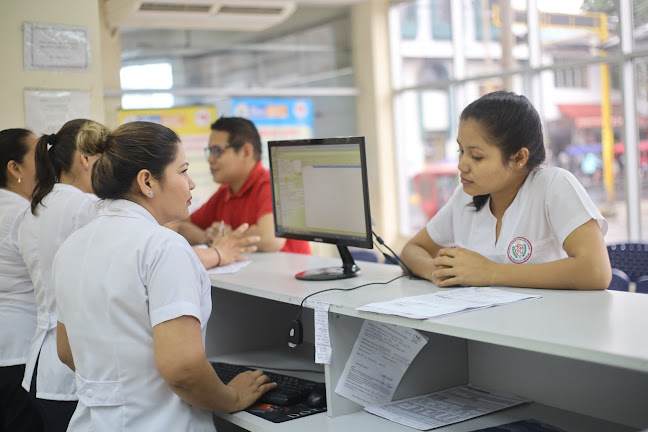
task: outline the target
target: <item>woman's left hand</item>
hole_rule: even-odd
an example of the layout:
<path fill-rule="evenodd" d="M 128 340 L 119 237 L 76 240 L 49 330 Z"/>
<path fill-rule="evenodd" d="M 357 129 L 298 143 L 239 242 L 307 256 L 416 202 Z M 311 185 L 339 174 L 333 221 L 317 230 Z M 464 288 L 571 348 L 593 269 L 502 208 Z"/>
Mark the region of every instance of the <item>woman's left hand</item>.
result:
<path fill-rule="evenodd" d="M 440 287 L 445 287 L 457 285 L 478 286 L 488 286 L 492 284 L 492 275 L 494 263 L 480 254 L 456 245 L 456 248 L 444 248 L 439 251 L 438 257 L 433 260 L 435 266 L 444 267 L 433 272 L 433 277 L 439 281 L 435 283 Z"/>

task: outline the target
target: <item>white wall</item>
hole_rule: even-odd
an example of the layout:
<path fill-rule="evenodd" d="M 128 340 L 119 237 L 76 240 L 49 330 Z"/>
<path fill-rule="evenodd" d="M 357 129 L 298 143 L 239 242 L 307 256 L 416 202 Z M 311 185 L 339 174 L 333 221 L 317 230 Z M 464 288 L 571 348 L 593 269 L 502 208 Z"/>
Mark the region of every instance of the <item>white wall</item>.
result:
<path fill-rule="evenodd" d="M 82 90 L 90 92 L 90 118 L 100 122 L 104 122 L 103 90 L 100 45 L 98 2 L 85 0 L 58 0 L 54 1 L 28 0 L 13 1 L 3 0 L 0 5 L 0 40 L 2 44 L 2 64 L 0 71 L 0 129 L 25 126 L 24 98 L 23 93 L 25 89 L 34 90 Z M 23 66 L 23 25 L 25 21 L 30 22 L 84 26 L 88 28 L 91 47 L 91 61 L 89 71 L 84 73 L 51 71 L 24 71 Z"/>

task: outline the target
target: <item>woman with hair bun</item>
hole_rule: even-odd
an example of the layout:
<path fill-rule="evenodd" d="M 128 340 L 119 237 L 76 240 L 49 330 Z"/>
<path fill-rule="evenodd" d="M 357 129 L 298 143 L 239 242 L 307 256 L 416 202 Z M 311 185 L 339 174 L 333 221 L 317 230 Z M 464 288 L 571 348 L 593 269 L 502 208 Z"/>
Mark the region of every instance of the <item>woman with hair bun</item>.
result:
<path fill-rule="evenodd" d="M 401 258 L 414 273 L 442 287 L 457 285 L 484 286 L 508 286 L 559 289 L 602 290 L 607 288 L 611 279 L 611 267 L 604 239 L 607 223 L 577 179 L 568 171 L 555 167 L 542 167 L 545 157 L 541 119 L 527 97 L 504 91 L 488 93 L 467 106 L 461 113 L 457 140 L 459 156 L 458 169 L 461 181 L 449 201 L 404 247 Z"/>
<path fill-rule="evenodd" d="M 248 407 L 264 393 L 276 386 L 260 371 L 248 371 L 237 376 L 227 385 L 223 384 L 206 358 L 204 345 L 207 322 L 211 311 L 211 285 L 205 268 L 185 239 L 162 225 L 187 217 L 194 184 L 187 172 L 188 164 L 184 149 L 177 135 L 167 127 L 147 122 L 134 122 L 123 125 L 110 133 L 88 124 L 79 133 L 77 144 L 79 151 L 91 157 L 98 155 L 92 177 L 93 189 L 102 202 L 99 216 L 67 239 L 58 252 L 54 262 L 53 279 L 58 305 L 58 355 L 77 375 L 79 402 L 68 431 L 215 431 L 211 411 L 233 412 Z M 241 237 L 236 240 L 238 252 L 252 252 L 255 240 Z"/>
<path fill-rule="evenodd" d="M 29 200 L 35 185 L 34 150 L 37 138 L 31 131 L 19 128 L 0 130 L 0 326 L 3 330 L 0 334 L 0 431 L 34 431 L 41 430 L 42 426 L 39 413 L 33 400 L 21 386 L 30 343 L 36 328 L 36 304 L 34 296 L 34 288 L 26 266 L 18 251 L 18 229 L 24 213 L 29 207 Z"/>
<path fill-rule="evenodd" d="M 68 236 L 94 218 L 98 209 L 96 196 L 91 193 L 91 171 L 96 158 L 83 155 L 76 150 L 76 136 L 81 127 L 87 123 L 99 125 L 89 120 L 79 119 L 67 122 L 56 134 L 44 135 L 36 143 L 35 158 L 37 183 L 32 197 L 31 211 L 26 213 L 19 230 L 19 248 L 34 285 L 35 295 L 38 308 L 36 333 L 32 339 L 23 381 L 23 387 L 35 394 L 42 413 L 46 431 L 65 431 L 76 406 L 76 377 L 58 358 L 56 352 L 56 300 L 51 280 L 52 262 L 59 247 Z"/>

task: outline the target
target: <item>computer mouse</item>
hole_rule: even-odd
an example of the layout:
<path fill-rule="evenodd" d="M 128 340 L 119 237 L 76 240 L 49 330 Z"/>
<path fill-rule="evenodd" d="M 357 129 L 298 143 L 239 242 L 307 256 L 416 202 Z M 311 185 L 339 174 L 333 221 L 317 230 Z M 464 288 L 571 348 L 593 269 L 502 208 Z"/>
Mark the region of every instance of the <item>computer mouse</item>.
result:
<path fill-rule="evenodd" d="M 307 406 L 314 408 L 321 408 L 327 406 L 326 395 L 326 388 L 324 384 L 319 384 L 314 387 L 308 395 L 306 400 Z"/>

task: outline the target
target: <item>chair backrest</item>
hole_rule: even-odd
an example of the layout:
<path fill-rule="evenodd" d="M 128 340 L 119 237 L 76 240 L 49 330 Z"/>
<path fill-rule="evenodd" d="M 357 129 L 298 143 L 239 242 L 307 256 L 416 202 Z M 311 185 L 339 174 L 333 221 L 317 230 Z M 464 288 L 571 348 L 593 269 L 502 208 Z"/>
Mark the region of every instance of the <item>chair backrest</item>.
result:
<path fill-rule="evenodd" d="M 358 249 L 349 249 L 350 252 L 354 260 L 373 262 L 378 262 L 378 255 L 374 252 L 370 250 Z"/>
<path fill-rule="evenodd" d="M 648 244 L 640 243 L 621 243 L 607 246 L 608 251 L 612 268 L 620 269 L 627 274 L 632 282 L 636 282 L 639 277 L 644 275 L 648 275 Z"/>
<path fill-rule="evenodd" d="M 637 279 L 635 292 L 648 294 L 648 275 L 646 276 L 642 276 Z"/>
<path fill-rule="evenodd" d="M 612 279 L 610 284 L 607 290 L 625 291 L 629 291 L 630 284 L 631 282 L 629 276 L 621 270 L 612 267 Z"/>

